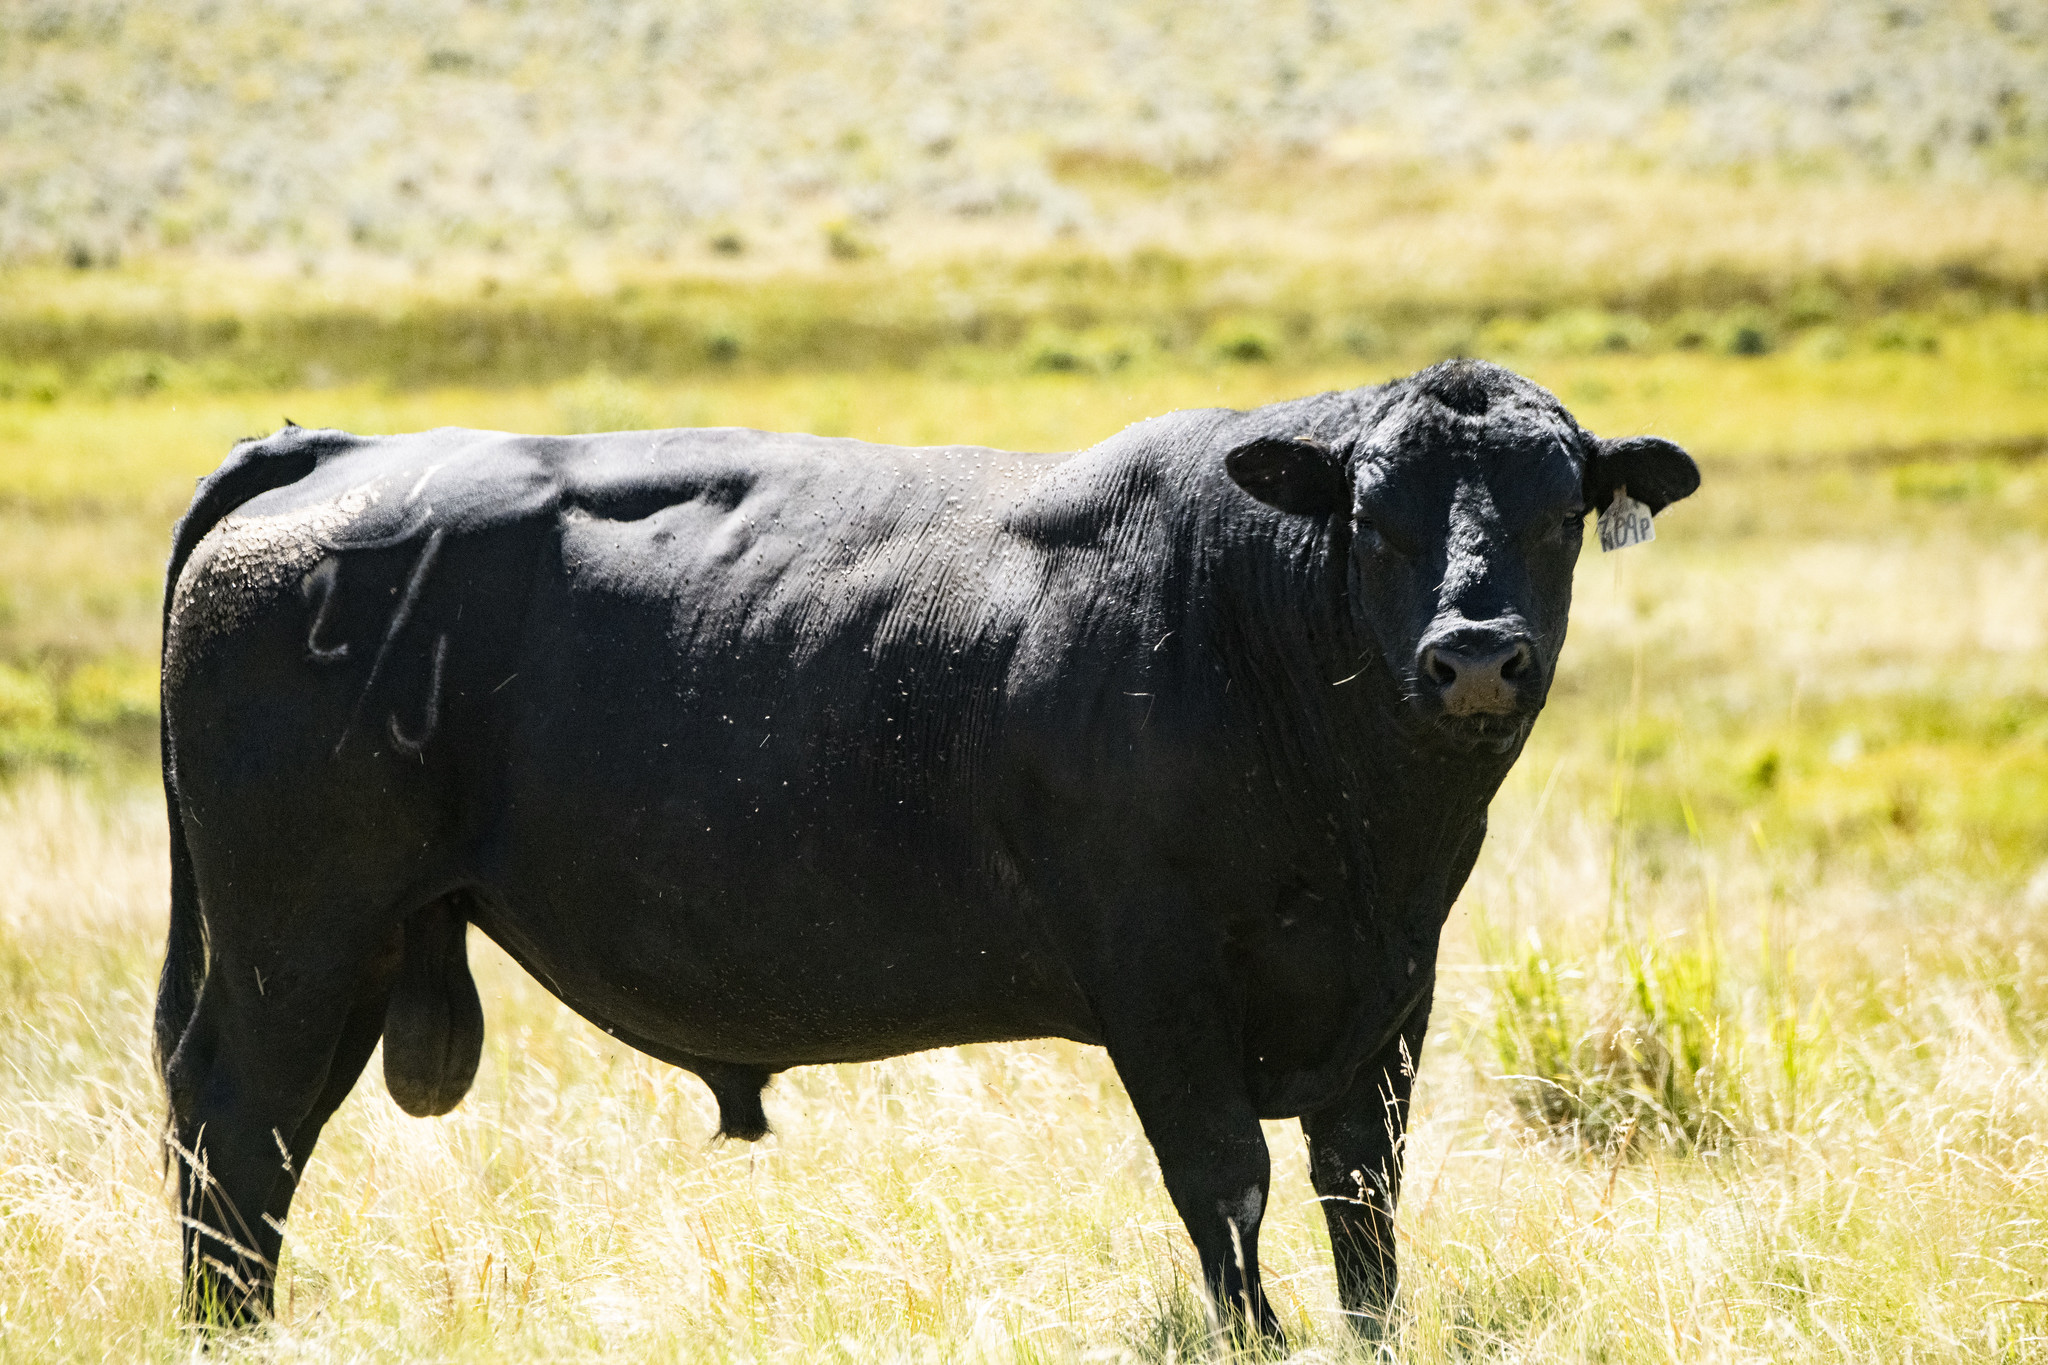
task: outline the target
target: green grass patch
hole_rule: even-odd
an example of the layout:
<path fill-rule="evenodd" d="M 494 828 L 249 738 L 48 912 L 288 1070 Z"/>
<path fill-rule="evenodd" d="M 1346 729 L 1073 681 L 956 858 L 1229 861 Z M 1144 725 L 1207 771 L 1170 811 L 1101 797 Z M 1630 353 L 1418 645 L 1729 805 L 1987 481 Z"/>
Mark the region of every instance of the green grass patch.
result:
<path fill-rule="evenodd" d="M 1171 365 L 1313 365 L 1482 353 L 1532 360 L 1675 352 L 1754 357 L 1792 349 L 1825 360 L 1875 353 L 1938 354 L 1956 331 L 1989 315 L 2027 314 L 2048 297 L 2048 274 L 2032 267 L 1953 262 L 1788 274 L 1778 269 L 1694 268 L 1607 286 L 1571 277 L 1490 278 L 1442 288 L 1349 263 L 1271 258 L 1190 258 L 1153 249 L 1122 256 L 1066 255 L 905 267 L 865 261 L 861 250 L 832 272 L 652 277 L 596 292 L 536 284 L 504 289 L 492 280 L 468 294 L 385 292 L 373 304 L 335 303 L 312 291 L 276 290 L 223 308 L 155 290 L 84 289 L 60 272 L 15 270 L 0 304 L 0 400 L 273 390 L 366 382 L 406 388 L 555 383 L 594 369 L 654 381 L 727 372 L 871 371 L 952 363 L 1062 372 L 1113 372 L 1152 357 Z"/>

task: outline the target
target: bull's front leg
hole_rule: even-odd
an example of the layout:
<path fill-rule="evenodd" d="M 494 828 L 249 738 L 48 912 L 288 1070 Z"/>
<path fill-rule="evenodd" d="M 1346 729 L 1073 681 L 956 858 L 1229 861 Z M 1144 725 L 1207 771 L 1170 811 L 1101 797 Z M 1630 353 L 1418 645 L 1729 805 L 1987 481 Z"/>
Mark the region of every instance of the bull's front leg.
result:
<path fill-rule="evenodd" d="M 1301 1119 L 1308 1144 L 1312 1182 L 1322 1205 L 1331 1238 L 1340 1303 L 1355 1332 L 1370 1341 L 1392 1337 L 1396 1288 L 1395 1221 L 1414 1068 L 1419 1058 L 1432 1000 L 1426 988 L 1386 1046 L 1360 1066 L 1348 1091 Z"/>
<path fill-rule="evenodd" d="M 1268 1199 L 1269 1155 L 1244 1077 L 1241 1037 L 1228 1026 L 1230 994 L 1220 972 L 1172 970 L 1172 958 L 1186 954 L 1160 943 L 1097 998 L 1107 1048 L 1158 1159 L 1165 1185 L 1195 1244 L 1206 1290 L 1231 1338 L 1284 1347 L 1284 1335 L 1260 1288 L 1257 1239 Z"/>

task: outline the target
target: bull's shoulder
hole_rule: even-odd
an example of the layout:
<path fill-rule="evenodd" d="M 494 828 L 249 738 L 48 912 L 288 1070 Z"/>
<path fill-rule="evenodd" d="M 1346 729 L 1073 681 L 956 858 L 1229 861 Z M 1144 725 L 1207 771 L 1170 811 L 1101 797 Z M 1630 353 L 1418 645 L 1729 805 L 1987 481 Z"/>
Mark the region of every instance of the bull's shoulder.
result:
<path fill-rule="evenodd" d="M 1005 528 L 1022 538 L 1052 547 L 1071 547 L 1128 539 L 1139 526 L 1162 529 L 1189 509 L 1208 483 L 1205 468 L 1219 425 L 1236 415 L 1223 410 L 1184 410 L 1132 424 L 1114 437 L 1045 469 L 1005 516 Z"/>

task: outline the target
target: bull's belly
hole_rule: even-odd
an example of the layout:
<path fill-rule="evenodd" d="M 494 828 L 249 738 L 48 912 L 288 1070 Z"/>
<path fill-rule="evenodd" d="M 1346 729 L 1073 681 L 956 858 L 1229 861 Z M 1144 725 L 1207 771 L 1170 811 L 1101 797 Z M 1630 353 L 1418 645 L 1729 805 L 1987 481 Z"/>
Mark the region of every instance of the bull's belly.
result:
<path fill-rule="evenodd" d="M 872 1059 L 950 1044 L 1049 1036 L 1094 1040 L 1085 1002 L 1049 948 L 998 895 L 974 895 L 969 876 L 940 856 L 858 847 L 860 840 L 768 836 L 744 823 L 652 838 L 624 817 L 601 823 L 565 821 L 551 834 L 530 828 L 515 842 L 520 854 L 480 888 L 490 908 L 480 926 L 572 1008 L 607 1030 L 678 1056 L 770 1067 Z"/>

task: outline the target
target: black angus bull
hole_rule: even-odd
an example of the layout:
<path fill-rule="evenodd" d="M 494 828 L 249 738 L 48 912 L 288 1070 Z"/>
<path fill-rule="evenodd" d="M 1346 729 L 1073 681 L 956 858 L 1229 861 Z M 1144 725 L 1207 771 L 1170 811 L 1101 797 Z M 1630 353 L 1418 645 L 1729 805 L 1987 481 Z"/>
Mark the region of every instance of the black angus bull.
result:
<path fill-rule="evenodd" d="M 318 1135 L 382 1038 L 390 1093 L 411 1114 L 447 1112 L 475 1075 L 484 1026 L 464 947 L 474 924 L 586 1019 L 709 1083 L 728 1136 L 762 1136 L 761 1089 L 777 1070 L 977 1041 L 1057 1036 L 1105 1046 L 1133 1102 L 1215 1299 L 1238 1325 L 1277 1335 L 1256 1262 L 1270 1167 L 1259 1119 L 1300 1116 L 1334 1245 L 1343 1307 L 1372 1331 L 1390 1308 L 1400 1128 L 1428 1014 L 1439 930 L 1481 847 L 1488 805 L 1543 703 L 1563 639 L 1584 514 L 1622 487 L 1656 510 L 1698 486 L 1693 461 L 1662 439 L 1596 440 L 1545 391 L 1493 365 L 1453 361 L 1396 383 L 1257 408 L 1170 413 L 1068 458 L 967 447 L 903 448 L 727 428 L 542 438 L 452 429 L 384 439 L 294 428 L 240 446 L 202 486 L 174 538 L 164 629 L 164 761 L 173 851 L 171 928 L 155 1027 L 180 1175 L 189 1308 L 208 1319 L 249 1320 L 267 1309 L 284 1216 Z"/>

